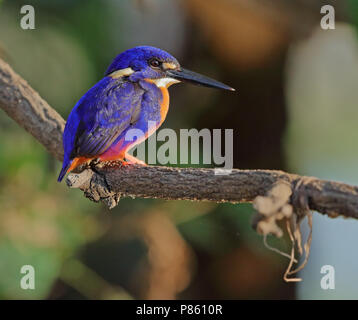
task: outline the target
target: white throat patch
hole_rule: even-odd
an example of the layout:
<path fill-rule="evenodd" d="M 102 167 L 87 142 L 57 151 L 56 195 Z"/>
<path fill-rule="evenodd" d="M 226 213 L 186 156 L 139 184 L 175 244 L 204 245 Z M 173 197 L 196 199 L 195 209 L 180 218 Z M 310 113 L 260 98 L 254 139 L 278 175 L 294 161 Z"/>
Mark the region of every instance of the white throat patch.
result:
<path fill-rule="evenodd" d="M 150 80 L 157 85 L 156 86 L 160 88 L 160 87 L 164 87 L 166 88 L 175 83 L 179 83 L 180 81 L 176 79 L 168 77 L 165 78 L 155 79 Z"/>

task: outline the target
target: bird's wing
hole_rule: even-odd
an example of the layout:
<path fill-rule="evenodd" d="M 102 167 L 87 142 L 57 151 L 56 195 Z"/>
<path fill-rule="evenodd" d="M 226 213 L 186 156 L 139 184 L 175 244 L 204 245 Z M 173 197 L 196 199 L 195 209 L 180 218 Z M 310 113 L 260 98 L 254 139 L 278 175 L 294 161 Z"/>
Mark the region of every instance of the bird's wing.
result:
<path fill-rule="evenodd" d="M 94 157 L 105 152 L 125 129 L 137 121 L 140 113 L 142 90 L 138 87 L 131 83 L 126 82 L 118 83 L 114 86 L 109 79 L 109 83 L 99 83 L 99 88 L 92 88 L 79 103 L 76 109 L 79 121 L 70 158 L 81 157 Z"/>

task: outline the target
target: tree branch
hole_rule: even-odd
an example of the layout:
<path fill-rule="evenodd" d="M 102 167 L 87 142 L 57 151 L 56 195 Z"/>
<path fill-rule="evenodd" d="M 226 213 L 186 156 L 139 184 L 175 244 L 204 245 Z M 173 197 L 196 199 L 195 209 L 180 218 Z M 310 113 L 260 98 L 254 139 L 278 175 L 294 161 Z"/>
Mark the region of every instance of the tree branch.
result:
<path fill-rule="evenodd" d="M 230 175 L 215 175 L 213 169 L 184 168 L 175 168 L 151 166 L 122 166 L 118 163 L 113 162 L 102 166 L 85 170 L 78 174 L 70 174 L 66 182 L 70 187 L 82 189 L 87 197 L 95 201 L 103 201 L 110 207 L 114 207 L 123 196 L 180 200 L 214 201 L 219 202 L 251 202 L 258 196 L 266 195 L 277 183 L 284 182 L 289 184 L 292 190 L 291 203 L 295 208 L 308 205 L 309 209 L 334 217 L 339 215 L 358 219 L 358 187 L 336 182 L 327 181 L 273 170 L 240 170 L 234 169 Z M 61 160 L 63 155 L 62 144 L 62 134 L 65 122 L 58 113 L 54 110 L 19 76 L 4 62 L 0 58 L 0 107 L 22 127 L 34 136 L 56 159 Z"/>
<path fill-rule="evenodd" d="M 62 133 L 64 128 L 65 122 L 62 117 L 41 98 L 38 93 L 29 86 L 27 82 L 14 72 L 9 65 L 0 59 L 0 108 L 2 109 L 23 128 L 31 134 L 57 159 L 61 161 L 63 160 Z"/>
<path fill-rule="evenodd" d="M 294 191 L 292 199 L 296 207 L 300 205 L 298 197 L 302 194 L 307 197 L 308 206 L 312 210 L 316 210 L 323 214 L 327 214 L 332 217 L 339 215 L 358 219 L 358 187 L 345 184 L 291 174 L 282 171 L 270 170 L 242 170 L 234 169 L 230 175 L 215 175 L 213 169 L 184 168 L 175 168 L 151 166 L 121 166 L 117 165 L 96 169 L 96 173 L 89 169 L 79 174 L 71 174 L 66 183 L 73 188 L 79 188 L 85 192 L 86 196 L 95 201 L 104 201 L 110 207 L 115 206 L 120 198 L 126 196 L 132 197 L 157 198 L 172 200 L 187 200 L 225 202 L 237 203 L 242 202 L 252 202 L 257 196 L 266 194 L 277 184 L 283 181 L 289 183 Z M 297 182 L 302 182 L 302 188 L 296 189 Z"/>

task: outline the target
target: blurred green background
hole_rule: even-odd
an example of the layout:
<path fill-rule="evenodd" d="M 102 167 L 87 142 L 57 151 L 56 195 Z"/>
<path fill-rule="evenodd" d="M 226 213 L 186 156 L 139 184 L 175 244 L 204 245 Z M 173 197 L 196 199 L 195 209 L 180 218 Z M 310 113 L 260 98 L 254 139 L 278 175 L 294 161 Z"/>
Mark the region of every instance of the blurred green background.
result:
<path fill-rule="evenodd" d="M 234 167 L 279 169 L 358 184 L 358 174 L 356 168 L 358 132 L 357 128 L 358 110 L 358 40 L 357 36 L 358 8 L 356 1 L 260 0 L 40 0 L 36 1 L 2 0 L 0 4 L 0 55 L 66 119 L 77 100 L 102 77 L 111 60 L 123 50 L 138 45 L 153 45 L 169 51 L 186 67 L 227 83 L 238 89 L 238 95 L 180 84 L 171 89 L 171 107 L 164 128 L 234 128 Z M 71 190 L 55 181 L 61 164 L 50 157 L 39 143 L 1 112 L 0 121 L 0 299 L 227 299 L 267 298 L 274 299 L 358 298 L 358 261 L 356 250 L 358 224 L 354 221 L 340 219 L 332 220 L 315 214 L 311 259 L 301 275 L 305 281 L 296 285 L 283 283 L 282 277 L 288 261 L 265 249 L 260 238 L 251 228 L 252 205 L 248 204 L 239 205 L 135 199 L 122 199 L 117 207 L 111 211 L 84 198 L 80 191 Z M 336 30 L 320 29 L 320 7 L 325 4 L 333 4 L 336 10 Z M 22 30 L 20 26 L 20 9 L 26 3 L 35 7 L 36 30 Z M 20 270 L 22 265 L 33 265 L 36 272 L 36 290 L 20 289 Z M 320 288 L 321 267 L 327 264 L 334 266 L 336 271 L 336 289 L 327 291 Z M 270 243 L 287 252 L 290 246 L 282 240 L 270 239 Z"/>

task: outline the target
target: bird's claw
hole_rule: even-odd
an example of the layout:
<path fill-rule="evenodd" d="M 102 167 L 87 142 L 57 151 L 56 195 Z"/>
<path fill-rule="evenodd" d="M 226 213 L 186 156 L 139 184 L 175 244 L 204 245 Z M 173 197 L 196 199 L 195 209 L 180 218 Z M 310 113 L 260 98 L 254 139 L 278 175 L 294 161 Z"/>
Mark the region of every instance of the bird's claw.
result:
<path fill-rule="evenodd" d="M 125 158 L 128 161 L 123 161 L 122 163 L 123 165 L 136 164 L 144 166 L 147 166 L 147 164 L 143 161 L 131 155 L 127 154 L 126 153 Z"/>

